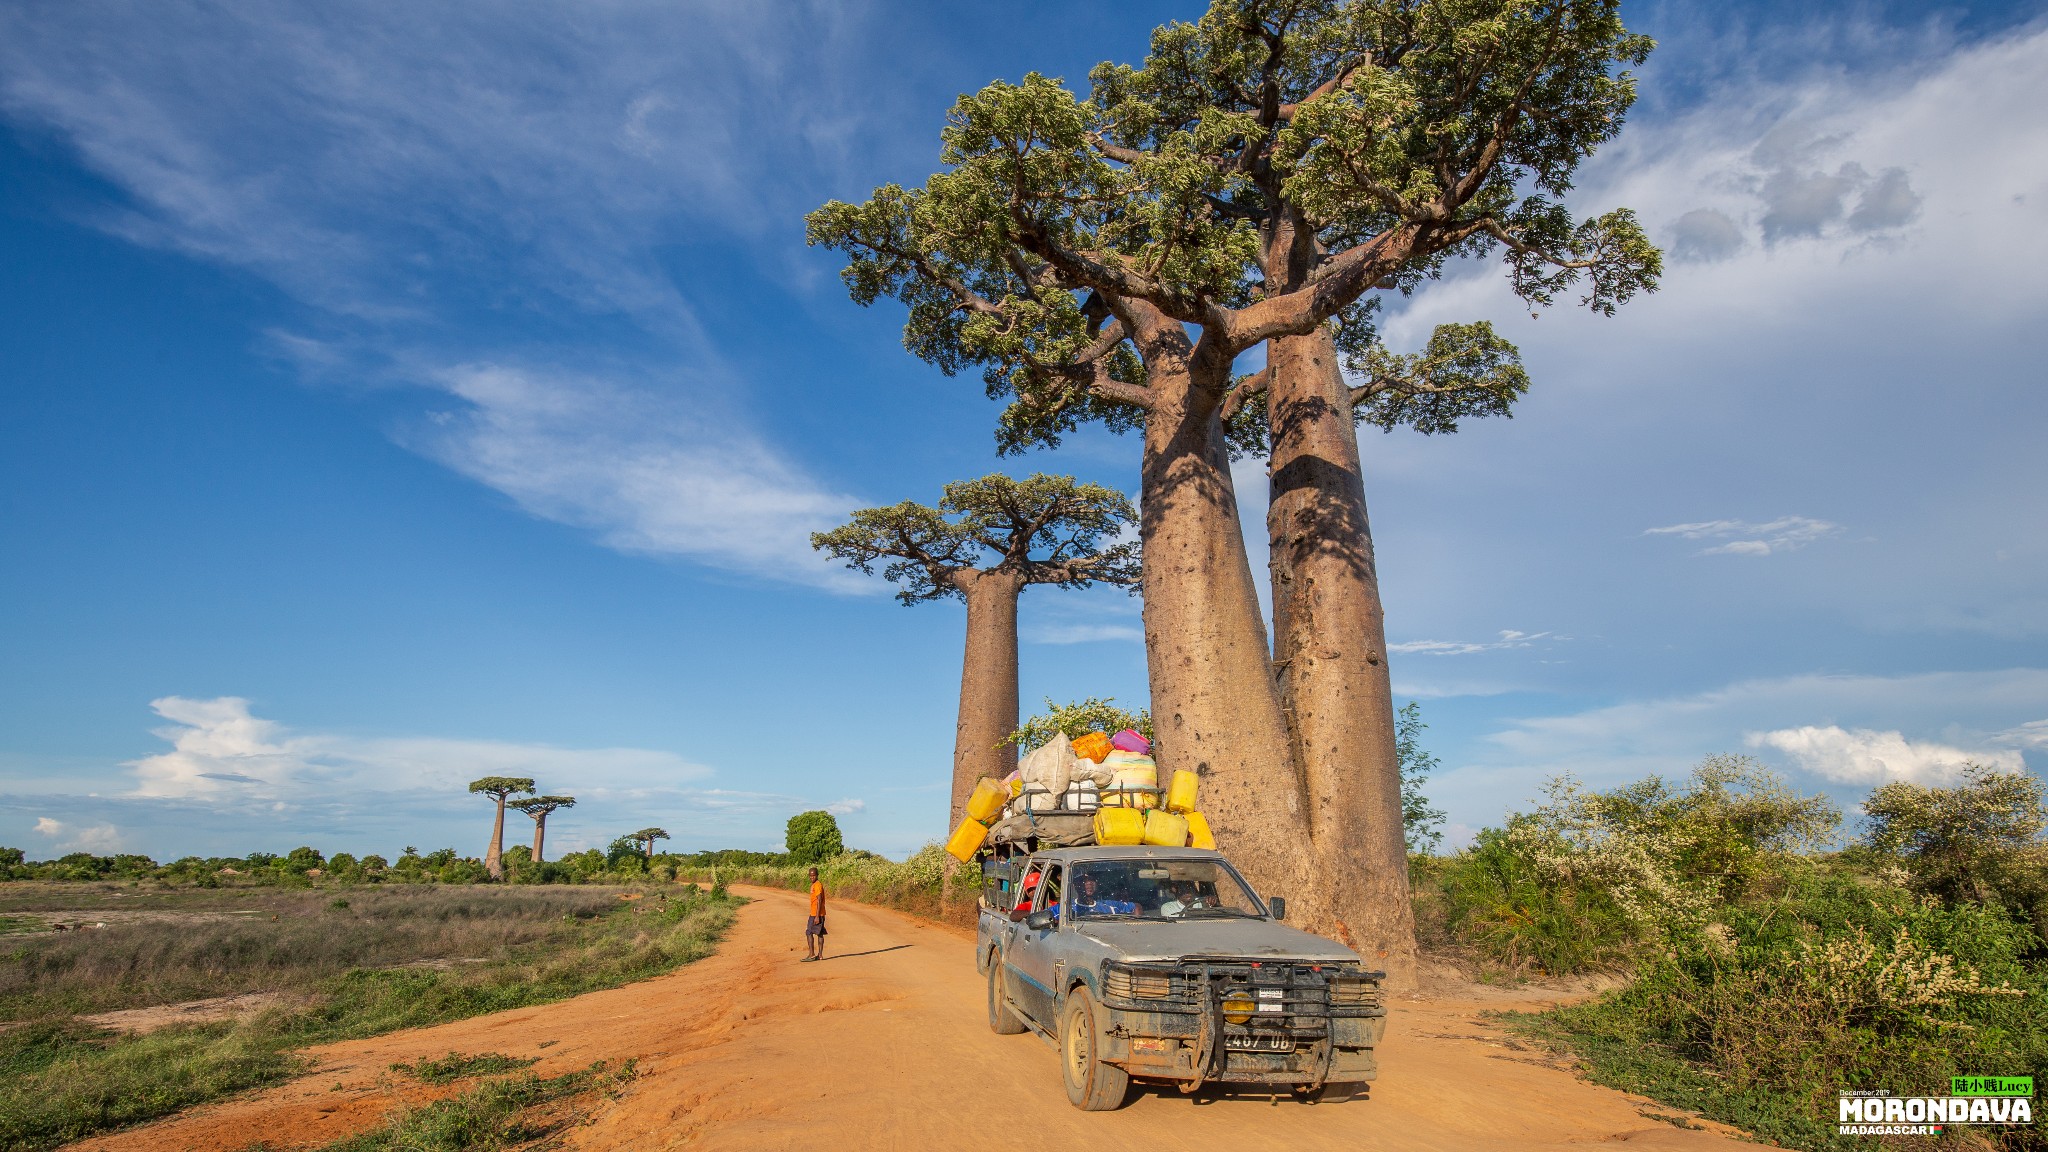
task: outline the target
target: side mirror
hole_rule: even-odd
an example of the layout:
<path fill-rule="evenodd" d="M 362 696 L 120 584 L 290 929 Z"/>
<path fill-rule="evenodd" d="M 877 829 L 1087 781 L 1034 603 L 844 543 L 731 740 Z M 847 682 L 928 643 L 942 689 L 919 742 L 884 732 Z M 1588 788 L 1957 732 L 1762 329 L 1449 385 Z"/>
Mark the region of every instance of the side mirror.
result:
<path fill-rule="evenodd" d="M 1277 921 L 1284 921 L 1286 917 L 1286 899 L 1282 897 L 1271 897 L 1268 901 L 1269 908 L 1272 918 Z"/>
<path fill-rule="evenodd" d="M 1053 928 L 1057 923 L 1057 909 L 1041 909 L 1029 913 L 1024 921 L 1027 928 L 1036 931 L 1041 931 Z"/>

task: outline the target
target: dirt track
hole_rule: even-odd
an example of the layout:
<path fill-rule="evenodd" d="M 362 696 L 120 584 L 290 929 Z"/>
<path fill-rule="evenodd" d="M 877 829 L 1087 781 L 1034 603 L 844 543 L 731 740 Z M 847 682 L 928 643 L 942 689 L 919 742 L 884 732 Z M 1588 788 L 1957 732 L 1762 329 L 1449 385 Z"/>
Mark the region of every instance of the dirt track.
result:
<path fill-rule="evenodd" d="M 888 911 L 841 903 L 832 911 L 831 960 L 800 965 L 802 904 L 796 893 L 749 889 L 754 897 L 717 955 L 666 977 L 550 1005 L 314 1049 L 319 1071 L 290 1084 L 74 1147 L 141 1152 L 314 1146 L 368 1127 L 400 1099 L 388 1065 L 457 1051 L 539 1056 L 538 1072 L 555 1075 L 603 1059 L 638 1058 L 641 1076 L 569 1139 L 582 1149 L 919 1149 L 973 1143 L 970 1117 L 1012 1117 L 1030 1125 L 1030 1146 L 1219 1149 L 1545 1149 L 1624 1141 L 1631 1149 L 1688 1150 L 1755 1148 L 1716 1132 L 1679 1129 L 1643 1114 L 1668 1110 L 1580 1081 L 1477 1020 L 1481 1010 L 1539 1003 L 1475 988 L 1469 996 L 1398 1001 L 1371 1095 L 1315 1104 L 1146 1090 L 1119 1112 L 1083 1114 L 1066 1103 L 1055 1050 L 1033 1036 L 997 1037 L 986 1028 L 970 935 Z"/>

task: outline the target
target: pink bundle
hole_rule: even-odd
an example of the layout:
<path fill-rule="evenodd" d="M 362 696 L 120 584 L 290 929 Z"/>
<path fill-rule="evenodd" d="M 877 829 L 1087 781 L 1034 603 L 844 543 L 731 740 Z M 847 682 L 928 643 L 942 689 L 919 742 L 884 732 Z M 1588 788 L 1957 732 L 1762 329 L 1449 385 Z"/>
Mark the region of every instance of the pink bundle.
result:
<path fill-rule="evenodd" d="M 1126 729 L 1116 733 L 1111 739 L 1112 748 L 1144 755 L 1149 753 L 1151 748 L 1150 741 L 1134 730 Z"/>

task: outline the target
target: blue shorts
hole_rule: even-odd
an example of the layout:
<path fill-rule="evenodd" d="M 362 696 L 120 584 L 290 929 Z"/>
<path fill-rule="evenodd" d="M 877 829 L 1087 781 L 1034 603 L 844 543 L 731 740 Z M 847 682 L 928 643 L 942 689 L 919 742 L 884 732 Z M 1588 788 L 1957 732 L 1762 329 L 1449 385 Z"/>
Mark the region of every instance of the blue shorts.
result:
<path fill-rule="evenodd" d="M 805 935 L 822 937 L 827 935 L 823 916 L 811 916 L 807 918 Z"/>

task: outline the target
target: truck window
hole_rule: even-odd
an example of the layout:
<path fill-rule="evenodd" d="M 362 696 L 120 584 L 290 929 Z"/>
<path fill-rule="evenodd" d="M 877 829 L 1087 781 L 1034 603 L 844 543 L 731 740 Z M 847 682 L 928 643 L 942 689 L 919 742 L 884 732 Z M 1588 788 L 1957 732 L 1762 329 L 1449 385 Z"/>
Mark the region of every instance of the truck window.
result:
<path fill-rule="evenodd" d="M 1043 866 L 1034 862 L 1029 868 L 1017 890 L 1013 908 L 1014 913 L 1025 913 L 1031 909 L 1042 877 Z"/>
<path fill-rule="evenodd" d="M 1041 892 L 1033 910 L 1051 909 L 1056 911 L 1060 906 L 1062 870 L 1057 864 L 1050 868 L 1040 886 Z"/>

